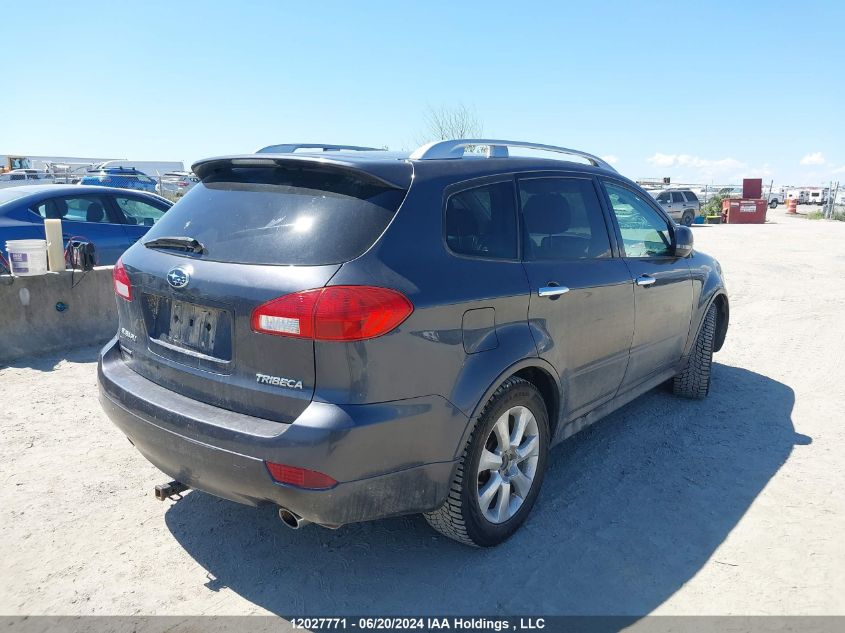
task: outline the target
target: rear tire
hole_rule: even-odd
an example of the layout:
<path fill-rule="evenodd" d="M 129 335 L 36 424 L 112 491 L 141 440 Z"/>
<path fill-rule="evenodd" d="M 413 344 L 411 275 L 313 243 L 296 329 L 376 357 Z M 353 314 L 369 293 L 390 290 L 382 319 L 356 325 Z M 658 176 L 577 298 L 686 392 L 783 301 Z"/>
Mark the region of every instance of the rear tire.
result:
<path fill-rule="evenodd" d="M 479 547 L 490 547 L 505 541 L 521 526 L 533 507 L 546 471 L 549 442 L 548 416 L 544 400 L 536 387 L 524 379 L 512 377 L 498 388 L 486 405 L 465 447 L 445 503 L 437 509 L 424 515 L 428 523 L 443 535 L 467 545 Z M 503 435 L 499 431 L 506 428 L 508 449 L 502 450 Z"/>
<path fill-rule="evenodd" d="M 715 305 L 710 305 L 684 370 L 674 377 L 673 384 L 673 390 L 674 394 L 682 397 L 694 399 L 702 399 L 708 395 L 710 384 L 712 360 L 717 322 L 717 310 Z"/>
<path fill-rule="evenodd" d="M 683 225 L 689 227 L 693 224 L 695 216 L 695 212 L 688 210 L 684 212 L 681 220 Z"/>

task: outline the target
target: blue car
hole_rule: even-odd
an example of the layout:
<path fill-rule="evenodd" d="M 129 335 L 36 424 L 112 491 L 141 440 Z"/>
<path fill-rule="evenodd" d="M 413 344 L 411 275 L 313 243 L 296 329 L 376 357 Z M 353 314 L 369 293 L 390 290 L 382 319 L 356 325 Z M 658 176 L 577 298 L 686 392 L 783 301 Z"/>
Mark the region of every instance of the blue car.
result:
<path fill-rule="evenodd" d="M 61 218 L 64 241 L 74 237 L 84 238 L 95 245 L 97 264 L 102 265 L 113 265 L 122 253 L 149 230 L 173 204 L 167 200 L 155 195 L 106 187 L 71 185 L 65 186 L 49 184 L 0 189 L 0 252 L 7 258 L 6 241 L 22 239 L 45 239 L 44 218 Z"/>
<path fill-rule="evenodd" d="M 83 185 L 95 185 L 128 189 L 132 189 L 156 193 L 156 181 L 142 172 L 134 168 L 128 167 L 111 167 L 102 169 L 92 172 L 88 172 L 85 176 L 81 178 L 78 184 Z"/>

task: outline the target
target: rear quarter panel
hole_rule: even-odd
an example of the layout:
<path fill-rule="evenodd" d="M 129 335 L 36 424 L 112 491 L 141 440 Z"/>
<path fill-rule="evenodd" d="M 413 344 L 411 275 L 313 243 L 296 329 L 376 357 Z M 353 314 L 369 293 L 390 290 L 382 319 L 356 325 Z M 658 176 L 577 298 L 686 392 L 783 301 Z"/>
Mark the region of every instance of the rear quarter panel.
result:
<path fill-rule="evenodd" d="M 528 357 L 537 357 L 537 351 L 527 323 L 529 286 L 520 262 L 486 260 L 456 256 L 447 250 L 443 239 L 441 215 L 445 183 L 435 180 L 415 185 L 393 222 L 370 251 L 356 260 L 343 265 L 329 284 L 371 284 L 400 290 L 415 305 L 413 314 L 391 334 L 374 339 L 353 343 L 319 342 L 315 345 L 317 373 L 315 399 L 347 404 L 378 402 L 428 395 L 441 395 L 468 416 L 472 414 L 486 390 L 506 368 Z M 494 328 L 469 348 L 485 350 L 468 354 L 464 342 L 463 322 L 465 311 L 492 307 Z"/>

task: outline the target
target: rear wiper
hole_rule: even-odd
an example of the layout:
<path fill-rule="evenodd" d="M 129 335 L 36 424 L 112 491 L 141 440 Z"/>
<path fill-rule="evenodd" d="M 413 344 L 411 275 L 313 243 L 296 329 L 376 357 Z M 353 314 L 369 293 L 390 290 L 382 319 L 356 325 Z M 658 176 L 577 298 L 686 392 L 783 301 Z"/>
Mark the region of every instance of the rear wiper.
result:
<path fill-rule="evenodd" d="M 169 236 L 154 239 L 143 243 L 146 248 L 159 248 L 183 250 L 189 252 L 200 254 L 204 252 L 204 246 L 194 238 L 181 236 Z"/>

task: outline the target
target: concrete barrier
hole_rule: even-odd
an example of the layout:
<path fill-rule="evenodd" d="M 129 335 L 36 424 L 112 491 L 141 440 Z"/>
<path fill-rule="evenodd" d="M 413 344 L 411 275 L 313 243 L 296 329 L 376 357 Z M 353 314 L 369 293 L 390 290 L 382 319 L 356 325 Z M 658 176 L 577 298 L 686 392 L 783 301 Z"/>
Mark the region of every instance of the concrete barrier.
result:
<path fill-rule="evenodd" d="M 85 273 L 68 271 L 32 277 L 20 277 L 0 276 L 0 363 L 7 363 L 20 357 L 41 354 L 79 346 L 101 343 L 112 337 L 117 330 L 117 313 L 112 281 L 112 266 L 104 266 Z"/>

